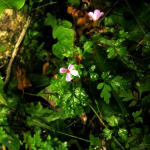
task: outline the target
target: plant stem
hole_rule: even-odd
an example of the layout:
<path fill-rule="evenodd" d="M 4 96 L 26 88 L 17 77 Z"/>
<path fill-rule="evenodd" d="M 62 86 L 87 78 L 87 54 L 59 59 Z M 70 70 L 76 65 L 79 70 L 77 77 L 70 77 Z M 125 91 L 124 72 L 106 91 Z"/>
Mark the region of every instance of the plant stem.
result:
<path fill-rule="evenodd" d="M 11 73 L 12 67 L 13 62 L 15 58 L 17 55 L 17 53 L 19 49 L 19 47 L 24 38 L 24 37 L 29 26 L 31 21 L 31 16 L 28 16 L 27 20 L 23 28 L 18 40 L 12 53 L 11 59 L 10 60 L 6 71 L 5 86 L 4 88 L 6 89 L 9 83 Z"/>
<path fill-rule="evenodd" d="M 107 129 L 108 129 L 108 128 L 100 117 L 91 105 L 89 105 L 90 107 L 98 118 L 101 124 Z M 126 150 L 124 148 L 120 143 L 115 137 L 116 136 L 112 136 L 117 145 L 122 149 L 120 150 Z"/>
<path fill-rule="evenodd" d="M 51 5 L 54 3 L 58 3 L 56 2 L 51 2 L 53 3 L 48 3 L 43 5 L 31 10 L 32 11 L 46 6 Z"/>
<path fill-rule="evenodd" d="M 60 134 L 64 135 L 78 139 L 86 142 L 90 143 L 90 141 L 76 136 L 72 135 L 59 131 L 53 129 L 48 126 L 49 125 L 44 124 L 44 125 L 40 122 L 36 120 L 33 120 L 33 121 L 36 125 L 40 125 L 39 126 L 47 129 L 51 131 L 56 132 Z"/>
<path fill-rule="evenodd" d="M 103 121 L 94 109 L 89 103 L 89 105 L 90 107 L 98 118 L 101 124 L 106 128 L 107 128 L 107 127 Z"/>

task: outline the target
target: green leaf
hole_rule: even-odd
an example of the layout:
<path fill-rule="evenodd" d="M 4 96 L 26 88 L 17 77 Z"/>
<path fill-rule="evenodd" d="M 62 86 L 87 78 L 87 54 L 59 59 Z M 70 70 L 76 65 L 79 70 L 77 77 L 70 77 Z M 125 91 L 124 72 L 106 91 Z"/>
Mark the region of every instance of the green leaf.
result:
<path fill-rule="evenodd" d="M 138 100 L 133 100 L 129 105 L 129 107 L 133 107 L 137 104 Z"/>
<path fill-rule="evenodd" d="M 97 146 L 99 147 L 97 148 L 100 148 L 102 144 L 101 141 L 102 140 L 97 137 L 94 137 L 94 135 L 90 134 L 90 145 Z"/>
<path fill-rule="evenodd" d="M 63 101 L 66 102 L 71 98 L 72 94 L 72 92 L 68 90 L 69 91 L 66 91 L 63 95 Z"/>
<path fill-rule="evenodd" d="M 132 115 L 134 118 L 140 116 L 142 113 L 142 109 L 138 111 L 132 113 Z"/>
<path fill-rule="evenodd" d="M 89 150 L 96 150 L 94 149 L 93 149 L 90 145 Z"/>
<path fill-rule="evenodd" d="M 107 57 L 110 59 L 114 59 L 117 55 L 114 48 L 113 47 L 109 47 L 106 52 L 108 53 Z"/>
<path fill-rule="evenodd" d="M 127 135 L 128 133 L 127 129 L 123 128 L 120 128 L 118 132 L 118 134 L 122 139 L 126 141 L 128 137 Z"/>
<path fill-rule="evenodd" d="M 109 118 L 108 117 L 104 119 L 108 122 L 109 125 L 113 127 L 118 126 L 118 121 L 117 117 L 115 117 L 114 115 Z"/>
<path fill-rule="evenodd" d="M 26 109 L 27 113 L 29 113 L 32 117 L 37 116 L 43 116 L 43 115 L 48 113 L 49 114 L 53 112 L 53 111 L 47 108 L 43 108 L 43 107 L 39 101 L 35 106 L 34 103 L 31 103 L 30 106 L 29 105 Z"/>
<path fill-rule="evenodd" d="M 7 105 L 6 101 L 6 102 L 4 97 L 5 96 L 5 93 L 3 92 L 3 95 L 0 93 L 0 104 Z M 1 92 L 1 91 L 0 91 Z"/>
<path fill-rule="evenodd" d="M 20 144 L 21 146 L 20 139 L 19 140 L 18 136 L 14 135 L 13 136 L 4 138 L 2 141 L 2 145 L 5 146 L 10 150 L 20 150 Z"/>
<path fill-rule="evenodd" d="M 47 122 L 56 121 L 54 120 L 62 119 L 63 120 L 69 117 L 65 112 L 65 110 L 60 108 L 59 107 L 59 111 L 57 113 L 56 111 L 50 114 L 49 116 L 43 117 L 43 121 L 44 120 Z"/>
<path fill-rule="evenodd" d="M 63 26 L 65 28 L 71 28 L 72 27 L 72 23 L 66 20 L 62 21 L 61 22 L 59 25 Z"/>
<path fill-rule="evenodd" d="M 127 91 L 124 89 L 122 89 L 120 93 L 119 97 L 126 97 L 122 99 L 124 100 L 122 101 L 128 101 L 136 99 L 133 95 L 131 90 L 129 88 Z"/>
<path fill-rule="evenodd" d="M 135 127 L 131 129 L 131 133 L 135 135 L 136 134 L 141 134 L 142 132 L 141 128 L 139 128 Z"/>
<path fill-rule="evenodd" d="M 147 77 L 142 78 L 140 82 L 138 82 L 137 88 L 139 92 L 139 97 L 141 98 L 143 92 L 150 91 L 150 76 L 145 76 Z"/>
<path fill-rule="evenodd" d="M 52 26 L 53 29 L 57 24 L 57 21 L 55 16 L 54 16 L 49 13 L 47 13 L 47 17 L 44 22 L 45 25 L 48 26 Z"/>
<path fill-rule="evenodd" d="M 117 76 L 113 78 L 110 83 L 111 83 L 112 86 L 114 90 L 118 92 L 120 88 L 121 89 L 128 87 L 126 86 L 128 85 L 126 80 L 124 80 L 122 76 Z"/>
<path fill-rule="evenodd" d="M 61 59 L 61 60 L 64 59 L 64 55 L 63 57 L 64 51 L 62 50 L 66 48 L 64 47 L 58 42 L 52 46 L 52 50 L 54 55 Z"/>
<path fill-rule="evenodd" d="M 127 47 L 119 47 L 121 48 L 116 48 L 118 53 L 120 56 L 121 57 L 127 56 L 129 52 L 127 51 Z"/>
<path fill-rule="evenodd" d="M 134 120 L 137 124 L 139 122 L 143 123 L 143 118 L 141 117 L 138 117 L 134 118 Z"/>
<path fill-rule="evenodd" d="M 83 55 L 85 52 L 89 52 L 93 50 L 93 48 L 90 48 L 93 46 L 93 42 L 91 41 L 86 41 L 83 46 L 84 50 Z"/>
<path fill-rule="evenodd" d="M 103 80 L 105 80 L 109 78 L 110 74 L 109 70 L 108 72 L 103 72 L 101 76 Z"/>
<path fill-rule="evenodd" d="M 115 40 L 114 46 L 116 46 L 116 47 L 122 44 L 123 41 L 125 41 L 125 39 L 122 38 L 118 39 L 116 42 Z"/>
<path fill-rule="evenodd" d="M 6 122 L 7 121 L 7 117 L 8 109 L 7 107 L 3 107 L 1 108 L 0 109 L 0 124 L 2 124 Z"/>
<path fill-rule="evenodd" d="M 31 73 L 30 75 L 29 73 L 29 77 L 32 84 L 33 84 L 34 88 L 44 87 L 49 85 L 50 83 L 50 78 L 46 76 L 39 74 L 35 74 Z"/>
<path fill-rule="evenodd" d="M 69 41 L 73 42 L 74 32 L 72 29 L 69 29 L 62 26 L 59 26 L 55 32 L 55 35 L 58 40 L 64 40 L 62 39 L 67 38 L 71 40 Z M 73 43 L 71 43 L 71 44 L 72 44 Z"/>
<path fill-rule="evenodd" d="M 0 75 L 0 104 L 7 105 L 6 100 L 5 102 L 6 94 L 4 92 L 4 86 L 5 84 L 2 77 L 1 78 L 1 73 Z"/>
<path fill-rule="evenodd" d="M 40 146 L 41 144 L 41 140 L 42 142 L 41 135 L 40 137 L 41 131 L 39 129 L 34 135 L 34 139 L 36 143 L 37 146 Z"/>
<path fill-rule="evenodd" d="M 100 83 L 97 85 L 97 89 L 99 89 L 99 90 L 103 88 L 104 84 L 105 83 Z"/>
<path fill-rule="evenodd" d="M 35 146 L 36 147 L 40 147 L 41 143 L 42 143 L 42 139 L 40 133 L 41 135 L 41 130 L 37 130 L 35 134 L 34 133 L 33 138 L 30 131 L 29 133 L 29 131 L 25 133 L 26 132 L 23 133 L 25 146 L 26 146 L 26 149 L 29 147 L 34 150 L 36 150 Z"/>
<path fill-rule="evenodd" d="M 25 0 L 12 0 L 14 1 L 10 0 L 1 0 L 0 3 L 0 18 L 1 16 L 1 15 L 5 9 L 11 9 L 18 10 L 22 8 L 25 3 Z"/>
<path fill-rule="evenodd" d="M 103 130 L 104 134 L 105 138 L 106 136 L 106 140 L 110 140 L 112 137 L 113 130 L 105 129 Z"/>
<path fill-rule="evenodd" d="M 58 39 L 58 42 L 55 44 L 54 44 L 52 48 L 53 54 L 57 56 L 58 58 L 62 59 L 65 57 L 63 56 L 68 57 L 73 56 L 73 45 L 74 31 L 72 29 L 64 28 L 63 26 L 59 26 L 55 31 L 53 34 L 54 37 Z"/>
<path fill-rule="evenodd" d="M 0 144 L 4 138 L 5 139 L 7 138 L 5 137 L 9 137 L 8 136 L 3 129 L 5 128 L 0 127 Z"/>
<path fill-rule="evenodd" d="M 143 123 L 143 118 L 142 117 L 138 117 L 142 114 L 142 109 L 139 111 L 133 112 L 132 115 L 134 118 L 134 120 L 137 124 L 139 122 Z"/>
<path fill-rule="evenodd" d="M 90 78 L 92 82 L 93 80 L 93 82 L 97 80 L 98 80 L 99 75 L 96 73 L 90 73 Z"/>
<path fill-rule="evenodd" d="M 61 143 L 63 142 L 59 143 L 59 147 L 55 149 L 58 150 L 68 150 L 67 146 L 67 142 Z"/>
<path fill-rule="evenodd" d="M 104 87 L 107 91 L 111 91 L 111 87 L 105 83 L 104 86 Z"/>
<path fill-rule="evenodd" d="M 93 72 L 95 70 L 96 66 L 97 65 L 92 65 L 89 70 L 89 72 Z"/>
<path fill-rule="evenodd" d="M 103 97 L 104 99 L 104 100 L 108 105 L 109 103 L 109 99 L 111 98 L 111 94 L 108 92 L 111 91 L 111 87 L 105 83 L 102 91 L 100 95 L 102 99 Z"/>

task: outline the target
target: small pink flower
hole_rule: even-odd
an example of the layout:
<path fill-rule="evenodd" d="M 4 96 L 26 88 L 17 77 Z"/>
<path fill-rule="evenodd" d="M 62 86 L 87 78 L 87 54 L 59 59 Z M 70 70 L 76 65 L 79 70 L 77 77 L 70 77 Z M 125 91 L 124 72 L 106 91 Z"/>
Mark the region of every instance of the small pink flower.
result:
<path fill-rule="evenodd" d="M 93 13 L 94 12 L 89 12 L 88 14 L 90 18 L 90 20 L 97 21 L 100 17 L 104 15 L 104 12 L 99 12 L 101 11 L 97 9 L 93 11 L 95 12 Z"/>
<path fill-rule="evenodd" d="M 72 70 L 74 67 L 75 66 L 70 64 L 68 67 L 68 69 L 64 68 L 60 68 L 60 73 L 67 73 L 66 77 L 66 81 L 70 82 L 72 79 L 71 75 L 76 76 L 78 75 L 78 71 L 76 70 Z"/>

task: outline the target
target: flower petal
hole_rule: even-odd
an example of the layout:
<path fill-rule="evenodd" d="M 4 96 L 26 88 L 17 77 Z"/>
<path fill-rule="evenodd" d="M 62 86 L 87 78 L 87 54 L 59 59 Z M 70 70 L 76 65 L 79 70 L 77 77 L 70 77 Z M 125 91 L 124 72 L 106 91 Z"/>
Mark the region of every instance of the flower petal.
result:
<path fill-rule="evenodd" d="M 99 18 L 104 15 L 104 12 L 100 12 L 99 16 L 97 17 Z"/>
<path fill-rule="evenodd" d="M 60 68 L 60 73 L 66 73 L 67 71 L 67 69 L 65 68 Z"/>
<path fill-rule="evenodd" d="M 94 20 L 95 17 L 93 12 L 89 12 L 88 14 L 90 18 L 90 20 Z"/>
<path fill-rule="evenodd" d="M 74 67 L 75 66 L 70 64 L 68 67 L 68 70 L 71 71 Z"/>
<path fill-rule="evenodd" d="M 66 77 L 66 81 L 70 82 L 72 79 L 70 73 L 67 73 Z"/>
<path fill-rule="evenodd" d="M 99 12 L 101 11 L 97 9 L 94 11 L 94 15 L 95 15 L 97 20 L 102 16 L 104 15 L 104 12 Z"/>
<path fill-rule="evenodd" d="M 99 18 L 100 14 L 100 10 L 99 9 L 95 9 L 94 12 L 94 16 L 95 14 L 97 21 Z"/>
<path fill-rule="evenodd" d="M 71 70 L 70 73 L 71 74 L 75 76 L 79 75 L 78 74 L 78 71 L 76 70 Z"/>

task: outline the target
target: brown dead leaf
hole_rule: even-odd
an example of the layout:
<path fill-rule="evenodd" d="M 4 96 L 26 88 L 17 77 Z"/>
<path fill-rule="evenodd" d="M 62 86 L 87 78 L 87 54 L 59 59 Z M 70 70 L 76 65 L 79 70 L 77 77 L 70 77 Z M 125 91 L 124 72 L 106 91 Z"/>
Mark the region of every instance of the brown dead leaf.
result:
<path fill-rule="evenodd" d="M 29 87 L 33 86 L 32 85 L 29 78 L 27 77 L 26 70 L 22 68 L 20 68 L 18 67 L 16 71 L 18 85 L 18 89 L 22 90 L 23 92 L 25 88 Z"/>

